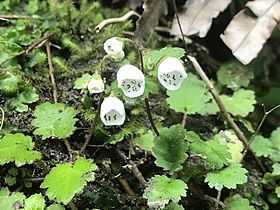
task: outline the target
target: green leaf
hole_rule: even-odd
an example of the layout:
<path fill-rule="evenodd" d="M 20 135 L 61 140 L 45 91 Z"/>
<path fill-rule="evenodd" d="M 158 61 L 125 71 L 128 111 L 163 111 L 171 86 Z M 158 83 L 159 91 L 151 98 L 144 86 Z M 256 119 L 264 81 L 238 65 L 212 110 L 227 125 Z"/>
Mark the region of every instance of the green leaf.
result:
<path fill-rule="evenodd" d="M 133 144 L 136 144 L 140 146 L 140 148 L 146 151 L 152 152 L 152 148 L 154 147 L 154 140 L 155 136 L 152 131 L 149 130 L 147 133 L 143 134 L 142 135 L 138 137 L 133 140 Z"/>
<path fill-rule="evenodd" d="M 188 188 L 186 183 L 179 179 L 172 180 L 166 176 L 161 176 L 157 175 L 150 179 L 148 186 L 145 190 L 143 197 L 147 199 L 148 201 L 148 205 L 150 208 L 155 207 L 164 207 L 171 200 L 175 202 L 179 202 L 181 198 L 186 196 L 186 191 Z"/>
<path fill-rule="evenodd" d="M 25 164 L 30 164 L 37 160 L 41 159 L 41 153 L 36 151 L 33 151 L 34 145 L 30 136 L 25 136 L 24 134 L 18 133 L 16 134 L 7 134 L 1 139 L 0 140 L 0 165 L 1 165 L 14 161 L 16 166 L 19 167 Z"/>
<path fill-rule="evenodd" d="M 187 132 L 187 140 L 191 142 L 190 147 L 190 151 L 193 153 L 200 154 L 207 158 L 207 161 L 214 167 L 212 168 L 218 169 L 223 168 L 224 164 L 228 164 L 228 160 L 231 156 L 226 145 L 220 143 L 217 139 L 205 141 L 205 142 L 200 139 L 198 135 L 193 132 Z"/>
<path fill-rule="evenodd" d="M 8 71 L 6 72 L 0 72 L 0 91 L 4 93 L 2 94 L 10 94 L 16 92 L 18 90 L 18 86 L 21 80 L 21 77 L 12 73 Z"/>
<path fill-rule="evenodd" d="M 94 172 L 98 169 L 91 159 L 78 158 L 74 164 L 68 163 L 60 164 L 55 167 L 51 169 L 50 173 L 46 176 L 43 182 L 40 187 L 43 188 L 47 188 L 46 195 L 52 200 L 63 203 L 65 206 L 69 203 L 74 196 L 82 190 L 88 181 L 93 181 L 94 177 Z"/>
<path fill-rule="evenodd" d="M 223 188 L 225 187 L 229 189 L 236 189 L 236 185 L 239 184 L 243 184 L 247 182 L 247 175 L 246 177 L 247 170 L 243 168 L 242 168 L 241 164 L 235 163 L 234 163 L 225 168 L 216 171 L 210 172 L 207 175 L 205 180 L 212 189 L 213 187 L 219 191 Z"/>
<path fill-rule="evenodd" d="M 35 102 L 39 100 L 39 96 L 36 92 L 36 89 L 34 88 L 29 88 L 18 94 L 15 97 L 8 100 L 7 99 L 8 107 L 11 111 L 12 110 L 15 108 L 18 112 L 23 112 L 28 111 L 28 107 L 27 104 L 30 104 Z"/>
<path fill-rule="evenodd" d="M 232 97 L 225 95 L 221 95 L 220 97 L 224 104 L 227 111 L 231 113 L 232 115 L 237 116 L 246 117 L 250 112 L 254 111 L 254 104 L 256 104 L 255 95 L 253 91 L 251 90 L 240 89 L 237 91 L 235 91 Z"/>
<path fill-rule="evenodd" d="M 177 171 L 181 169 L 182 167 L 182 163 L 186 160 L 187 156 L 186 152 L 187 148 L 187 144 L 185 141 L 185 134 L 186 136 L 185 130 L 180 126 L 182 125 L 173 125 L 172 127 L 168 128 L 162 128 L 160 131 L 160 136 L 155 138 L 154 143 L 153 152 L 156 159 L 155 164 L 163 168 L 166 170 Z"/>
<path fill-rule="evenodd" d="M 176 112 L 180 112 L 190 114 L 202 113 L 201 114 L 207 113 L 207 104 L 211 101 L 212 97 L 208 91 L 204 83 L 195 76 L 193 74 L 189 74 L 188 78 L 184 80 L 180 88 L 176 91 L 167 91 L 167 95 L 169 96 L 166 100 L 169 105 L 171 109 L 175 110 Z"/>
<path fill-rule="evenodd" d="M 280 198 L 280 186 L 279 186 L 275 188 L 275 192 L 278 198 Z"/>
<path fill-rule="evenodd" d="M 24 194 L 20 192 L 13 192 L 12 194 L 10 193 L 8 188 L 1 188 L 0 193 L 0 209 L 3 210 L 13 210 L 17 209 L 14 207 L 16 206 L 18 210 L 23 204 L 25 198 Z"/>
<path fill-rule="evenodd" d="M 59 204 L 52 204 L 52 205 L 46 208 L 46 210 L 65 210 L 64 206 L 63 206 Z"/>
<path fill-rule="evenodd" d="M 243 156 L 242 152 L 244 148 L 243 144 L 233 132 L 229 131 L 222 131 L 215 135 L 213 139 L 215 139 L 217 140 L 228 147 L 228 151 L 230 152 L 231 156 L 232 157 L 227 160 L 231 163 L 239 163 L 241 160 Z"/>
<path fill-rule="evenodd" d="M 38 4 L 38 0 L 29 0 L 28 3 L 27 8 L 26 6 L 26 11 L 30 14 L 35 14 L 38 10 L 39 9 Z"/>
<path fill-rule="evenodd" d="M 178 204 L 174 202 L 169 203 L 167 206 L 165 206 L 163 210 L 184 210 L 183 206 Z"/>
<path fill-rule="evenodd" d="M 28 198 L 25 200 L 24 210 L 44 210 L 46 206 L 45 204 L 45 200 L 43 196 L 40 194 L 34 194 L 32 195 Z"/>
<path fill-rule="evenodd" d="M 86 73 L 87 74 L 83 74 L 82 77 L 78 78 L 75 82 L 74 88 L 77 89 L 87 89 L 89 81 L 93 78 L 90 74 Z"/>
<path fill-rule="evenodd" d="M 275 175 L 280 175 L 280 163 L 274 163 L 272 166 L 273 170 L 272 174 Z"/>
<path fill-rule="evenodd" d="M 277 129 L 273 131 L 270 138 L 268 139 L 263 137 L 259 135 L 256 136 L 252 142 L 250 146 L 253 151 L 255 152 L 257 156 L 261 156 L 268 157 L 275 162 L 279 162 L 280 160 L 280 127 L 277 128 Z"/>
<path fill-rule="evenodd" d="M 35 127 L 36 127 L 34 134 L 43 136 L 42 137 L 42 139 L 51 138 L 49 137 L 64 138 L 69 137 L 73 132 L 75 129 L 75 124 L 77 120 L 78 119 L 74 118 L 77 113 L 78 112 L 73 109 L 75 108 L 69 107 L 65 108 L 64 104 L 59 103 L 53 104 L 46 102 L 42 104 L 37 106 L 35 110 L 34 115 L 36 118 L 32 120 L 31 125 Z"/>
<path fill-rule="evenodd" d="M 233 90 L 236 90 L 240 88 L 241 87 L 248 87 L 250 80 L 254 78 L 254 75 L 252 70 L 247 68 L 247 67 L 238 62 L 232 61 L 234 62 L 232 62 L 222 65 L 218 71 L 217 75 L 219 83 L 220 83 L 227 86 L 229 88 Z"/>
<path fill-rule="evenodd" d="M 237 194 L 233 196 L 225 199 L 225 206 L 226 204 L 225 210 L 254 210 L 255 208 L 251 206 L 250 207 L 250 203 L 249 200 L 243 198 L 238 194 Z"/>

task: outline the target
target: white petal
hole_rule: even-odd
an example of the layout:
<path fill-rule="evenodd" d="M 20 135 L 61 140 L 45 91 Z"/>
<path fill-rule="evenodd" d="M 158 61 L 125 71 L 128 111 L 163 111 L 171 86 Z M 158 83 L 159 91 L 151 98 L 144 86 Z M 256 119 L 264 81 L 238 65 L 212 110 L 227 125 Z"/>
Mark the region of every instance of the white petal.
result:
<path fill-rule="evenodd" d="M 88 85 L 88 89 L 90 94 L 96 93 L 100 93 L 104 91 L 104 84 L 102 78 L 97 79 L 93 78 L 89 81 Z"/>
<path fill-rule="evenodd" d="M 118 87 L 121 88 L 125 95 L 130 98 L 134 98 L 143 95 L 145 88 L 145 78 L 143 72 L 133 65 L 128 64 L 123 66 L 122 66 L 117 73 L 117 75 Z"/>
<path fill-rule="evenodd" d="M 183 65 L 180 60 L 174 57 L 168 57 L 161 62 L 158 67 L 158 79 L 160 82 L 162 86 L 169 90 L 175 90 L 179 89 L 183 81 L 183 80 L 187 78 L 187 73 L 186 73 Z"/>
<path fill-rule="evenodd" d="M 124 56 L 123 46 L 123 42 L 122 42 L 115 37 L 112 37 L 105 41 L 104 45 L 104 49 L 108 55 L 115 60 L 122 60 Z"/>
<path fill-rule="evenodd" d="M 100 117 L 102 121 L 105 125 L 121 125 L 124 123 L 125 119 L 125 111 L 124 106 L 122 101 L 116 97 L 107 97 L 109 98 L 105 98 L 101 105 L 100 113 Z"/>

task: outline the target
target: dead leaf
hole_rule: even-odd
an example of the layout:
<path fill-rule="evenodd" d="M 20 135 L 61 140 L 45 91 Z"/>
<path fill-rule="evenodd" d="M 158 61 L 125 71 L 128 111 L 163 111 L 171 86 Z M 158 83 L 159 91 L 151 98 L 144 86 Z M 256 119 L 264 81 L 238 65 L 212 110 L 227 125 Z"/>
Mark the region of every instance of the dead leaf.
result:
<path fill-rule="evenodd" d="M 274 28 L 280 20 L 280 4 L 279 0 L 257 0 L 253 1 L 250 1 L 245 5 L 254 13 L 255 17 L 250 16 L 246 14 L 246 9 L 242 10 L 235 16 L 226 29 L 223 34 L 219 35 L 224 42 L 231 50 L 234 56 L 240 61 L 244 64 L 247 64 L 258 55 L 263 46 L 263 45 L 270 36 Z"/>
<path fill-rule="evenodd" d="M 137 27 L 135 33 L 135 39 L 140 45 L 143 41 L 144 37 L 148 37 L 149 35 L 154 29 L 158 24 L 158 22 L 161 16 L 165 14 L 167 10 L 167 5 L 166 0 L 146 0 L 143 6 L 144 10 L 144 11 L 141 16 L 137 23 Z"/>
<path fill-rule="evenodd" d="M 219 15 L 219 13 L 226 9 L 229 4 L 230 4 L 231 0 L 188 0 L 184 6 L 185 10 L 183 13 L 179 14 L 179 19 L 182 26 L 183 33 L 188 36 L 191 35 L 198 34 L 199 37 L 205 37 L 211 26 L 213 19 Z M 170 33 L 174 35 L 180 35 L 180 30 L 176 18 L 175 16 L 171 28 Z"/>

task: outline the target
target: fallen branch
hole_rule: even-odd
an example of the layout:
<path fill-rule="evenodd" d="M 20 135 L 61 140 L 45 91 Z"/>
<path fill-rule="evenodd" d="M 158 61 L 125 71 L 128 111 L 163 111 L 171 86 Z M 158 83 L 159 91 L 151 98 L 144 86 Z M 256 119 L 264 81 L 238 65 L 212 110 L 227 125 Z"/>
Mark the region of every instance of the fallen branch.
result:
<path fill-rule="evenodd" d="M 130 168 L 135 177 L 136 177 L 143 186 L 146 186 L 147 183 L 141 172 L 139 170 L 136 164 L 126 156 L 123 152 L 118 149 L 117 148 L 117 152 L 122 159 L 127 162 L 128 160 L 128 162 L 131 166 L 131 168 Z"/>
<path fill-rule="evenodd" d="M 12 19 L 39 19 L 43 20 L 43 18 L 35 16 L 27 16 L 13 15 L 0 15 L 0 20 L 4 20 L 6 21 Z"/>
<path fill-rule="evenodd" d="M 104 20 L 95 27 L 95 31 L 98 33 L 106 26 L 110 24 L 117 23 L 125 22 L 128 19 L 132 16 L 135 16 L 140 17 L 140 16 L 137 12 L 133 11 L 130 11 L 128 12 L 124 15 L 118 18 L 112 18 L 106 19 Z"/>
<path fill-rule="evenodd" d="M 1 62 L 0 61 L 0 66 L 1 66 L 10 60 L 17 57 L 22 55 L 24 54 L 28 54 L 29 52 L 30 51 L 34 49 L 34 48 L 41 47 L 41 43 L 46 41 L 48 39 L 54 34 L 52 33 L 47 32 L 44 36 L 37 40 L 32 43 L 27 49 L 20 52 L 12 56 Z"/>

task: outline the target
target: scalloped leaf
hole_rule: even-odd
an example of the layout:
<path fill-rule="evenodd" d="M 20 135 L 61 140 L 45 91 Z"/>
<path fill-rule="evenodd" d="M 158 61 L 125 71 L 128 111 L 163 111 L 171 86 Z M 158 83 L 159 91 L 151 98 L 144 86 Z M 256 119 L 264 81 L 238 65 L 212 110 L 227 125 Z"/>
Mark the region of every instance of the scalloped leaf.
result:
<path fill-rule="evenodd" d="M 15 210 L 15 207 L 17 207 L 17 209 L 22 206 L 25 199 L 26 198 L 24 194 L 20 192 L 16 192 L 10 193 L 8 188 L 2 188 L 0 191 L 0 209 L 3 210 Z"/>
<path fill-rule="evenodd" d="M 235 163 L 234 163 L 223 169 L 211 172 L 208 173 L 205 180 L 212 189 L 213 187 L 219 191 L 223 188 L 225 187 L 229 189 L 236 189 L 238 183 L 239 184 L 243 184 L 247 182 L 247 175 L 246 177 L 247 170 L 243 168 L 242 168 L 241 164 Z"/>
<path fill-rule="evenodd" d="M 45 209 L 47 210 L 65 210 L 65 207 L 63 205 L 57 204 L 54 204 L 50 205 L 50 206 Z"/>
<path fill-rule="evenodd" d="M 224 104 L 227 111 L 231 113 L 232 115 L 237 116 L 246 117 L 250 112 L 254 111 L 254 104 L 256 104 L 256 101 L 254 92 L 251 90 L 240 89 L 236 91 L 235 91 L 233 95 L 234 96 L 221 95 L 220 97 Z"/>
<path fill-rule="evenodd" d="M 174 202 L 170 202 L 167 206 L 164 207 L 164 210 L 184 210 L 183 206 L 178 204 Z"/>
<path fill-rule="evenodd" d="M 3 137 L 0 140 L 0 165 L 3 165 L 10 162 L 14 161 L 16 166 L 19 167 L 25 164 L 31 164 L 35 161 L 41 159 L 41 153 L 33 150 L 34 146 L 34 143 L 32 142 L 32 138 L 21 133 L 17 133 L 15 134 L 7 134 Z"/>
<path fill-rule="evenodd" d="M 69 163 L 61 164 L 57 165 L 56 167 L 52 168 L 48 175 L 45 178 L 43 182 L 40 186 L 42 188 L 47 188 L 46 194 L 48 198 L 55 201 L 60 202 L 66 205 L 70 202 L 73 197 L 82 190 L 88 181 L 92 181 L 95 179 L 94 175 L 97 168 L 96 164 L 90 159 L 78 158 L 74 164 Z"/>
<path fill-rule="evenodd" d="M 47 102 L 37 106 L 36 107 L 34 114 L 36 118 L 32 120 L 31 125 L 37 128 L 35 130 L 33 133 L 37 135 L 41 135 L 42 139 L 51 138 L 49 137 L 56 138 L 64 138 L 68 137 L 74 132 L 75 128 L 75 124 L 77 120 L 75 117 L 77 113 L 74 108 L 70 107 L 65 108 L 64 104 L 59 103 L 53 104 Z"/>
<path fill-rule="evenodd" d="M 167 91 L 167 95 L 169 96 L 166 100 L 169 105 L 171 109 L 175 110 L 176 112 L 180 112 L 190 114 L 194 114 L 198 113 L 203 114 L 207 113 L 207 107 L 211 102 L 212 97 L 208 91 L 204 83 L 200 80 L 194 75 L 193 74 L 189 74 L 189 75 L 183 82 L 180 88 L 176 91 Z"/>
<path fill-rule="evenodd" d="M 148 206 L 151 208 L 160 208 L 165 206 L 171 200 L 177 203 L 178 202 L 180 201 L 181 197 L 185 197 L 188 188 L 186 183 L 183 181 L 179 179 L 175 179 L 175 180 L 171 179 L 166 176 L 162 175 L 164 176 L 155 175 L 149 182 L 148 186 L 145 190 L 143 197 L 147 199 L 148 201 Z"/>
<path fill-rule="evenodd" d="M 46 206 L 44 197 L 40 194 L 34 194 L 32 195 L 28 198 L 25 200 L 24 210 L 44 210 Z"/>
<path fill-rule="evenodd" d="M 153 153 L 156 158 L 156 162 L 155 160 L 156 165 L 160 166 L 161 167 L 165 170 L 177 171 L 181 169 L 182 169 L 182 164 L 187 158 L 186 149 L 187 151 L 187 143 L 185 140 L 186 131 L 179 125 L 174 125 L 169 128 L 164 128 L 160 130 L 160 136 L 155 138 L 154 142 Z"/>
<path fill-rule="evenodd" d="M 205 142 L 200 139 L 198 135 L 193 132 L 189 131 L 191 132 L 187 132 L 187 140 L 191 142 L 190 147 L 190 151 L 193 153 L 199 154 L 205 157 L 206 157 L 207 161 L 211 164 L 213 168 L 218 169 L 222 168 L 225 164 L 228 164 L 228 160 L 231 158 L 229 150 L 227 146 L 221 143 L 216 139 L 205 141 Z"/>
<path fill-rule="evenodd" d="M 255 208 L 251 206 L 250 207 L 250 203 L 249 200 L 246 199 L 241 197 L 239 194 L 237 194 L 235 195 L 225 199 L 225 206 L 226 204 L 225 210 L 254 210 Z"/>

